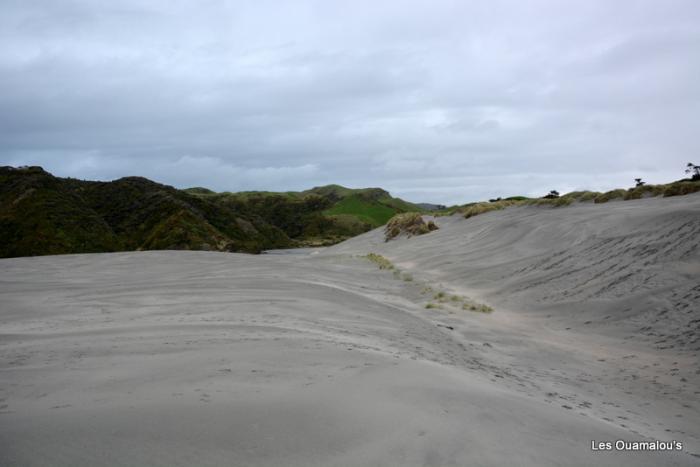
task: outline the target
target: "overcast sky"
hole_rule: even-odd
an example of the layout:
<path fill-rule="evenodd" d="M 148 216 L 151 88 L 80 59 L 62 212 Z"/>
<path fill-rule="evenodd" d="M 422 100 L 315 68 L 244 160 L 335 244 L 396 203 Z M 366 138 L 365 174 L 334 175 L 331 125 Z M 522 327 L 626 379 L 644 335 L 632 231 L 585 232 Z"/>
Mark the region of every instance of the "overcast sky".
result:
<path fill-rule="evenodd" d="M 545 194 L 548 190 L 606 189 L 631 185 L 636 177 L 660 183 L 681 178 L 687 161 L 700 162 L 700 2 L 696 0 L 416 1 L 329 1 L 1 0 L 0 5 L 0 165 L 40 165 L 56 175 L 105 180 L 136 174 L 178 187 L 203 186 L 218 190 L 296 190 L 332 183 L 355 187 L 380 186 L 413 202 L 461 203 L 497 196 Z"/>

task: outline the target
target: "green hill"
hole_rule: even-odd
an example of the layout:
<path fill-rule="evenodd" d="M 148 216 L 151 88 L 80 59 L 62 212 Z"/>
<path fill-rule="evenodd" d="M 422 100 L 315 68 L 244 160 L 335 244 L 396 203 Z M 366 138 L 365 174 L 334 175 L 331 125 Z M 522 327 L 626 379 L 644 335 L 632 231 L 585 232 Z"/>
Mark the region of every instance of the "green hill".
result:
<path fill-rule="evenodd" d="M 294 244 L 284 232 L 251 213 L 236 211 L 230 207 L 139 177 L 129 177 L 110 182 L 93 182 L 55 177 L 38 167 L 20 168 L 2 167 L 0 171 L 0 257 L 26 256 L 52 254 L 98 252 L 147 249 L 185 249 L 258 252 L 266 248 L 289 247 Z"/>
<path fill-rule="evenodd" d="M 139 177 L 128 177 L 109 182 L 86 181 L 55 177 L 39 167 L 0 167 L 0 257 L 154 249 L 181 249 L 256 252 L 266 249 L 333 244 L 383 224 L 396 213 L 421 210 L 377 188 L 351 189 L 335 185 L 314 188 L 303 192 L 263 192 L 217 193 L 201 187 L 180 190 Z"/>
<path fill-rule="evenodd" d="M 120 242 L 108 223 L 93 210 L 88 207 L 84 199 L 69 189 L 63 181 L 52 176 L 38 167 L 28 167 L 23 169 L 0 168 L 0 257 L 28 256 L 43 254 L 56 254 L 74 252 L 95 252 L 114 251 L 120 248 Z"/>
<path fill-rule="evenodd" d="M 196 188 L 184 190 L 204 199 L 216 200 L 221 203 L 234 206 L 239 210 L 255 213 L 266 221 L 282 230 L 297 246 L 327 245 L 336 243 L 384 224 L 397 213 L 412 211 L 423 211 L 420 207 L 397 198 L 393 198 L 388 192 L 379 188 L 352 189 L 337 185 L 327 185 L 299 192 L 283 192 L 251 191 L 234 193 L 226 192 L 221 193 L 203 192 L 201 188 Z"/>

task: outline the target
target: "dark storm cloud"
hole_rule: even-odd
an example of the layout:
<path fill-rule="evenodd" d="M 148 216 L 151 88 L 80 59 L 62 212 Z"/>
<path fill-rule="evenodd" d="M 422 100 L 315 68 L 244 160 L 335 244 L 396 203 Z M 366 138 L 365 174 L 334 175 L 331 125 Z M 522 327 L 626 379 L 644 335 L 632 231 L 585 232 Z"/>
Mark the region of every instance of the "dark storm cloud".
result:
<path fill-rule="evenodd" d="M 499 195 L 536 194 L 552 189 L 603 189 L 626 185 L 637 175 L 656 183 L 681 177 L 684 164 L 699 154 L 696 123 L 700 110 L 700 5 L 696 1 L 659 1 L 327 2 L 46 1 L 4 1 L 0 6 L 0 164 L 38 164 L 63 176 L 106 179 L 135 174 L 178 186 L 204 185 L 218 190 L 267 189 L 300 189 L 327 183 L 383 187 L 414 201 L 459 202 Z"/>

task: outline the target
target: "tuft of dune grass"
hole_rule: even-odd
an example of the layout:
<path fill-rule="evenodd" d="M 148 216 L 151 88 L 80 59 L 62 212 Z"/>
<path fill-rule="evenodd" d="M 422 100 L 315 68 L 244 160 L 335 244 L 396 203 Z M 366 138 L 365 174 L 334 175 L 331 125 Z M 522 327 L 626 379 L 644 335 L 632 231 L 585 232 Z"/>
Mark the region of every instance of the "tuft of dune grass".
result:
<path fill-rule="evenodd" d="M 469 304 L 465 303 L 462 307 L 463 310 L 467 310 L 476 312 L 485 313 L 489 313 L 493 312 L 493 308 L 487 305 L 483 304 L 479 304 L 473 303 Z"/>
<path fill-rule="evenodd" d="M 422 235 L 438 229 L 438 226 L 431 220 L 426 223 L 420 213 L 416 212 L 400 213 L 396 215 L 389 220 L 385 228 L 385 241 L 388 241 L 404 233 L 408 236 Z"/>
<path fill-rule="evenodd" d="M 570 192 L 560 197 L 566 199 L 571 199 L 578 202 L 589 202 L 593 201 L 598 196 L 603 193 L 591 191 L 576 191 L 574 192 Z"/>
<path fill-rule="evenodd" d="M 599 204 L 608 202 L 612 200 L 618 199 L 623 200 L 628 192 L 623 189 L 616 189 L 600 194 L 594 199 L 594 203 Z"/>
<path fill-rule="evenodd" d="M 489 202 L 484 202 L 474 203 L 467 205 L 462 209 L 460 211 L 466 219 L 482 214 L 493 211 L 505 209 L 507 207 L 516 205 L 520 205 L 525 201 L 513 200 L 499 200 L 501 201 Z"/>
<path fill-rule="evenodd" d="M 666 185 L 663 194 L 664 197 L 677 196 L 691 194 L 700 191 L 700 181 L 679 181 Z"/>
<path fill-rule="evenodd" d="M 369 253 L 364 257 L 366 258 L 379 266 L 380 269 L 384 269 L 391 270 L 395 268 L 395 267 L 391 261 L 381 255 L 373 253 Z"/>

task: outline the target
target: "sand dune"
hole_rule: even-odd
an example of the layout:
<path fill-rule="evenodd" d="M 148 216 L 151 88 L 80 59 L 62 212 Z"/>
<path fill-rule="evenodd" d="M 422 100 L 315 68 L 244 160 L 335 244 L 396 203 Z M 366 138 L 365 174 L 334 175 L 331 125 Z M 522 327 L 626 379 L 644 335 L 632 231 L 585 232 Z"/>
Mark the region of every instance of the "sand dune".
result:
<path fill-rule="evenodd" d="M 198 252 L 148 252 L 9 259 L 0 261 L 0 466 L 62 465 L 266 465 L 333 466 L 364 465 L 611 465 L 700 465 L 700 376 L 698 366 L 700 195 L 553 209 L 518 208 L 465 219 L 437 218 L 440 230 L 427 235 L 385 243 L 377 230 L 323 251 L 259 256 Z M 590 441 L 680 440 L 682 452 L 593 452 Z M 459 301 L 441 303 L 432 296 L 442 291 L 494 307 L 491 315 L 462 310 Z M 414 280 L 400 280 L 361 256 L 371 251 L 385 255 Z M 425 309 L 431 301 L 441 308 Z"/>

